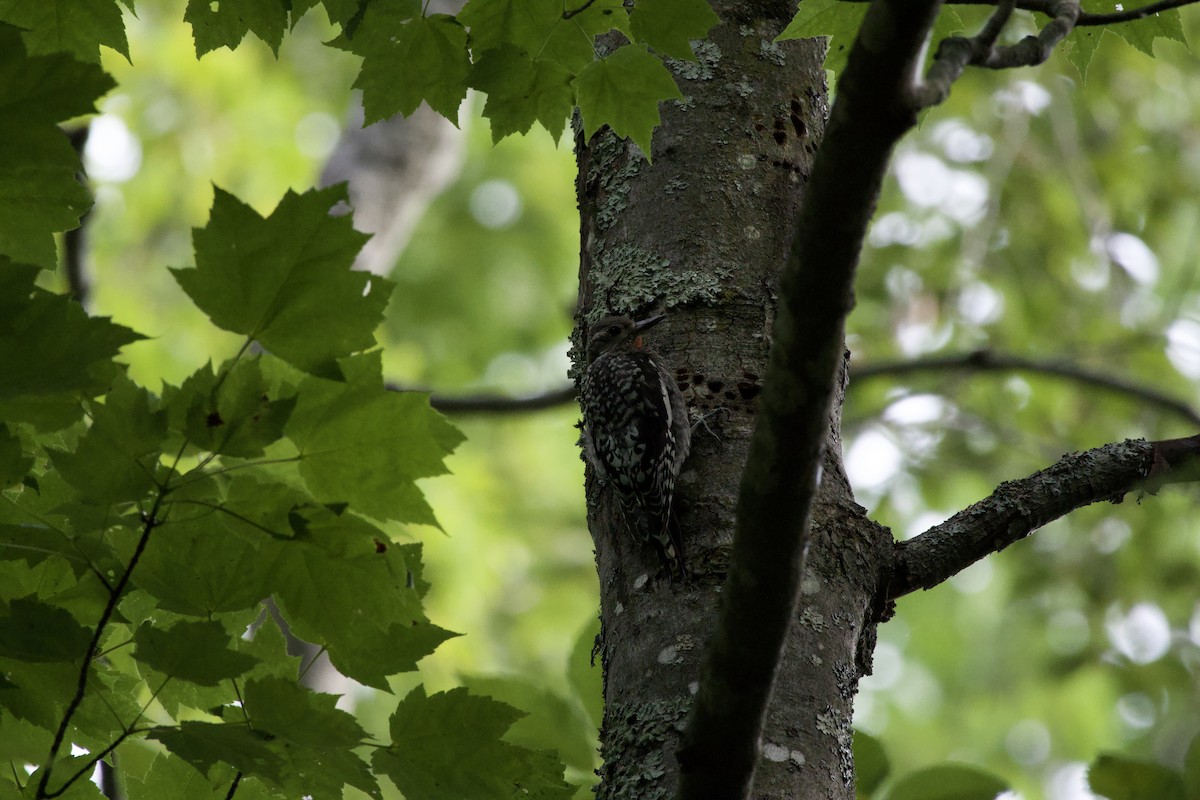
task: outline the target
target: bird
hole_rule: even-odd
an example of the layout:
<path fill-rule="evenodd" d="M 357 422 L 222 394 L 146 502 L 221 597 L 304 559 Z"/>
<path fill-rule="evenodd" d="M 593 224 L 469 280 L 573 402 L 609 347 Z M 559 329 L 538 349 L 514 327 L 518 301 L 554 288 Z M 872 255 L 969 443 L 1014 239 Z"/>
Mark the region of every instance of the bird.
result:
<path fill-rule="evenodd" d="M 628 316 L 608 316 L 592 327 L 586 353 L 588 363 L 580 385 L 580 403 L 583 415 L 581 440 L 584 456 L 603 484 L 614 486 L 628 527 L 639 542 L 653 544 L 665 566 L 674 574 L 686 575 L 681 536 L 672 519 L 672 506 L 680 469 L 689 452 L 691 428 L 685 401 L 662 356 L 645 346 L 641 334 L 667 317 L 663 313 L 636 321 Z"/>

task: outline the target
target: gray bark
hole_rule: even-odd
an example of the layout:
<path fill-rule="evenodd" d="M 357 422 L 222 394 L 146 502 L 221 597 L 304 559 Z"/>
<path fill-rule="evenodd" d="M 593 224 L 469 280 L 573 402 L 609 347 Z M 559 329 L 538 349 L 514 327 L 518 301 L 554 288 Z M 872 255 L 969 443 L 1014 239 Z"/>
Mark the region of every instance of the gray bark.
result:
<path fill-rule="evenodd" d="M 606 313 L 640 313 L 661 305 L 671 316 L 646 339 L 675 369 L 696 425 L 692 453 L 681 475 L 678 503 L 691 579 L 673 582 L 661 570 L 652 551 L 641 551 L 624 531 L 614 499 L 588 478 L 589 523 L 595 539 L 602 596 L 602 658 L 606 699 L 601 797 L 672 797 L 680 783 L 676 751 L 698 682 L 702 654 L 713 630 L 732 539 L 734 510 L 770 343 L 780 270 L 787 258 L 805 185 L 828 111 L 820 42 L 772 43 L 792 13 L 786 6 L 716 4 L 725 21 L 697 48 L 700 62 L 672 64 L 685 99 L 662 105 L 663 125 L 655 132 L 653 162 L 605 129 L 579 145 L 579 200 L 582 218 L 579 334 Z M 795 616 L 761 743 L 764 756 L 755 777 L 755 798 L 854 798 L 850 746 L 851 699 L 873 648 L 877 574 L 890 553 L 891 537 L 865 519 L 851 497 L 841 466 L 838 392 L 831 420 L 824 475 L 813 512 L 812 545 L 800 608 Z"/>

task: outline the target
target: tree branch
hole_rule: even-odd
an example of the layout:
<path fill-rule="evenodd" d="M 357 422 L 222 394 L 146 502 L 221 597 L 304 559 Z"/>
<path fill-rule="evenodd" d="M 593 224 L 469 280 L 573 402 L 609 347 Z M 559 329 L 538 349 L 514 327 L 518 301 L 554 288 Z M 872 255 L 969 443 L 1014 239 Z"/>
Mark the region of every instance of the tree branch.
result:
<path fill-rule="evenodd" d="M 76 778 L 72 778 L 54 793 L 48 793 L 48 784 L 57 758 L 74 715 L 78 710 L 84 698 L 88 683 L 89 669 L 107 625 L 128 584 L 129 580 L 143 553 L 153 530 L 160 524 L 157 516 L 166 493 L 160 488 L 151 511 L 143 517 L 143 531 L 127 566 L 116 586 L 112 589 L 82 661 L 74 695 L 68 704 L 53 740 L 35 794 L 37 800 L 55 797 L 62 793 Z"/>
<path fill-rule="evenodd" d="M 433 408 L 444 413 L 455 414 L 482 413 L 517 413 L 543 410 L 575 402 L 576 390 L 573 385 L 566 385 L 540 393 L 515 397 L 485 394 L 477 395 L 448 395 L 432 394 L 429 401 Z M 401 390 L 390 385 L 388 389 Z"/>
<path fill-rule="evenodd" d="M 916 112 L 906 99 L 940 5 L 939 0 L 878 0 L 870 5 L 841 79 L 829 123 L 809 179 L 793 245 L 782 276 L 768 364 L 738 499 L 734 542 L 717 625 L 705 655 L 698 691 L 679 755 L 682 799 L 734 800 L 748 795 L 757 760 L 762 724 L 787 632 L 794 616 L 809 537 L 809 517 L 823 459 L 833 388 L 844 350 L 844 320 L 853 304 L 852 287 L 861 246 L 895 142 L 916 123 Z"/>
<path fill-rule="evenodd" d="M 915 107 L 921 109 L 941 103 L 948 97 L 951 85 L 960 77 L 966 66 L 973 65 L 993 69 L 1002 69 L 1040 64 L 1047 60 L 1055 48 L 1074 28 L 1080 13 L 1079 0 L 1046 0 L 1045 12 L 1053 17 L 1035 36 L 1027 36 L 1014 45 L 997 46 L 996 41 L 1016 4 L 1015 0 L 1002 0 L 979 34 L 973 37 L 949 37 L 941 41 L 926 79 L 913 87 L 911 97 Z"/>
<path fill-rule="evenodd" d="M 1000 372 L 1019 371 L 1054 376 L 1127 396 L 1177 415 L 1200 428 L 1200 412 L 1184 400 L 1157 391 L 1122 377 L 1087 368 L 1064 360 L 1041 360 L 997 353 L 989 350 L 978 350 L 969 353 L 893 362 L 887 362 L 851 367 L 851 387 L 859 382 L 885 376 L 897 376 L 923 372 Z"/>
<path fill-rule="evenodd" d="M 1075 24 L 1076 27 L 1116 24 L 1138 20 L 1155 14 L 1196 3 L 1199 0 L 1159 0 L 1141 7 L 1109 13 L 1093 13 L 1081 11 Z M 1016 8 L 1049 15 L 1053 15 L 1052 0 L 1017 0 Z M 947 0 L 948 4 L 995 5 L 995 0 Z M 870 0 L 850 0 L 853 2 Z"/>
<path fill-rule="evenodd" d="M 982 349 L 972 352 L 904 361 L 893 361 L 851 366 L 851 389 L 862 382 L 885 376 L 900 376 L 924 372 L 1026 372 L 1052 376 L 1121 394 L 1168 411 L 1195 425 L 1200 427 L 1200 411 L 1184 400 L 1152 389 L 1126 378 L 1081 366 L 1062 359 L 1035 359 Z M 431 407 L 448 414 L 487 413 L 520 413 L 550 409 L 571 404 L 575 401 L 576 391 L 573 385 L 566 384 L 543 392 L 515 397 L 495 394 L 453 395 L 430 394 Z M 389 391 L 430 391 L 426 389 L 388 384 Z"/>
<path fill-rule="evenodd" d="M 1154 442 L 1128 440 L 1065 456 L 1059 462 L 1025 479 L 1004 482 L 989 496 L 912 539 L 894 544 L 894 572 L 888 591 L 888 600 L 897 598 L 916 590 L 932 588 L 979 560 L 1018 541 L 1040 527 L 1080 507 L 1101 501 L 1121 502 L 1125 494 L 1138 488 L 1152 493 L 1165 484 L 1197 480 L 1200 474 L 1200 436 Z"/>
<path fill-rule="evenodd" d="M 1109 13 L 1092 13 L 1081 10 L 1075 23 L 1075 27 L 1107 25 L 1136 21 L 1155 14 L 1200 2 L 1200 0 L 1159 0 L 1141 7 Z M 1035 12 L 1053 16 L 1053 0 L 1016 0 L 1015 9 Z M 946 5 L 998 5 L 997 0 L 946 0 Z M 844 0 L 848 2 L 864 3 L 872 0 Z"/>

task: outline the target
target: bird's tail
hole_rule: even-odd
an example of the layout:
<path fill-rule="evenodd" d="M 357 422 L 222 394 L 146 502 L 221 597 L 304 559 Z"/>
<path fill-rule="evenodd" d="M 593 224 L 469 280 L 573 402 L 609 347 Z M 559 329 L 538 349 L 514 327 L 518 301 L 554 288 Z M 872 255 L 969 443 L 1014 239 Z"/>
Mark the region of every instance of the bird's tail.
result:
<path fill-rule="evenodd" d="M 652 544 L 657 552 L 662 563 L 673 576 L 682 577 L 686 576 L 686 564 L 679 524 L 670 504 L 648 503 L 640 499 L 621 495 L 621 503 L 627 525 L 635 540 L 641 544 Z"/>

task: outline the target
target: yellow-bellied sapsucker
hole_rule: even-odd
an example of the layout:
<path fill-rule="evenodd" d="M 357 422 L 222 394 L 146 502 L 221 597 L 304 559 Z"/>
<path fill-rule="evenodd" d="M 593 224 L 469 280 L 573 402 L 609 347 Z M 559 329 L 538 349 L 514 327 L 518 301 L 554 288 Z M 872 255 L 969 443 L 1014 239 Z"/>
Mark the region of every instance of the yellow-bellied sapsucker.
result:
<path fill-rule="evenodd" d="M 644 347 L 641 333 L 666 317 L 658 315 L 637 322 L 626 316 L 607 317 L 592 328 L 587 350 L 588 366 L 581 382 L 580 402 L 583 414 L 582 440 L 585 456 L 603 482 L 615 487 L 629 527 L 640 541 L 653 543 L 667 566 L 682 575 L 685 571 L 678 526 L 671 519 L 673 497 L 679 472 L 690 448 L 690 424 L 684 400 L 665 362 L 657 353 Z"/>

